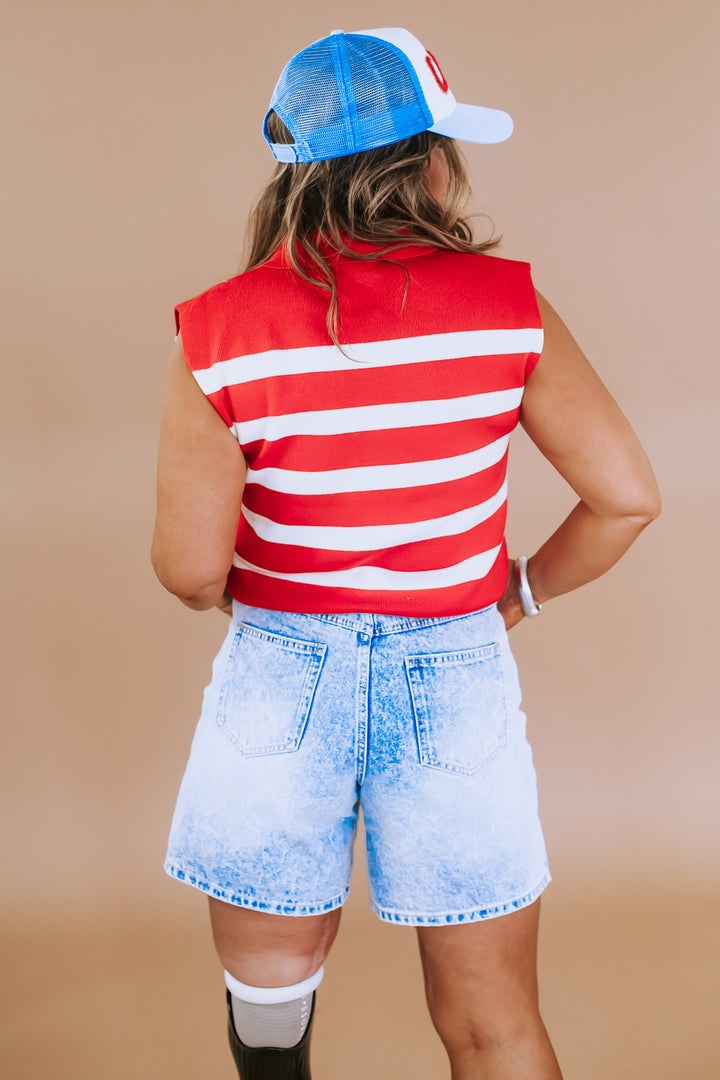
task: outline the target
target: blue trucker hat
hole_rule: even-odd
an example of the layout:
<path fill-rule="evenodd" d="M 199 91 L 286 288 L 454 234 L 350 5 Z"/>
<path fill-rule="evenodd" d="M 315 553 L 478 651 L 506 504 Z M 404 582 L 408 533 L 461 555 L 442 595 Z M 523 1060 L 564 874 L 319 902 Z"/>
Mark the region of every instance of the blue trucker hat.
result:
<path fill-rule="evenodd" d="M 274 90 L 263 130 L 275 158 L 282 162 L 308 162 L 326 160 L 387 145 L 427 130 L 466 142 L 487 143 L 502 142 L 512 134 L 512 120 L 508 114 L 499 110 L 457 103 L 436 60 L 410 32 L 401 28 L 385 28 L 345 34 L 338 29 L 300 52 L 287 63 Z M 295 142 L 289 144 L 273 143 L 268 135 L 267 120 L 273 109 L 289 130 Z"/>

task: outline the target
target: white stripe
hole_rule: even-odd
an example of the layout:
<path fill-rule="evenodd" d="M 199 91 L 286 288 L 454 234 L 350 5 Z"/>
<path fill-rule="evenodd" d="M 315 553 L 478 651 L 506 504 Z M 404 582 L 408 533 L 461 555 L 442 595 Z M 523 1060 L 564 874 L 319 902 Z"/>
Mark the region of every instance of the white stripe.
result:
<path fill-rule="evenodd" d="M 523 386 L 509 389 L 447 399 L 435 399 L 303 412 L 263 417 L 234 424 L 233 432 L 243 446 L 256 440 L 273 441 L 289 436 L 306 435 L 320 436 L 436 425 L 498 415 L 518 407 L 522 399 Z"/>
<path fill-rule="evenodd" d="M 270 571 L 252 564 L 235 554 L 233 563 L 236 568 L 246 570 L 277 579 L 332 588 L 346 588 L 364 590 L 394 591 L 439 589 L 482 579 L 486 576 L 494 564 L 502 545 L 498 546 L 489 551 L 480 553 L 453 566 L 428 571 L 406 572 L 388 570 L 384 568 L 364 565 L 338 571 L 307 573 L 285 573 Z"/>
<path fill-rule="evenodd" d="M 390 340 L 384 340 L 344 345 L 347 358 L 333 345 L 270 350 L 231 358 L 192 373 L 206 395 L 227 386 L 283 375 L 358 369 L 358 363 L 371 366 L 389 366 L 475 356 L 538 353 L 542 352 L 543 332 L 541 328 L 519 328 L 515 329 L 492 329 L 433 334 Z"/>
<path fill-rule="evenodd" d="M 422 521 L 358 527 L 330 526 L 299 526 L 276 523 L 243 507 L 242 512 L 246 521 L 261 539 L 273 543 L 310 547 L 321 550 L 350 551 L 378 551 L 440 537 L 457 535 L 468 531 L 489 518 L 504 504 L 507 494 L 507 480 L 497 493 L 485 502 L 446 516 Z"/>
<path fill-rule="evenodd" d="M 306 472 L 274 468 L 248 469 L 246 484 L 257 483 L 271 490 L 291 494 L 334 494 L 367 491 L 376 491 L 430 485 L 464 478 L 487 469 L 501 460 L 508 446 L 509 435 L 505 435 L 486 446 L 465 454 L 433 460 L 386 465 Z"/>

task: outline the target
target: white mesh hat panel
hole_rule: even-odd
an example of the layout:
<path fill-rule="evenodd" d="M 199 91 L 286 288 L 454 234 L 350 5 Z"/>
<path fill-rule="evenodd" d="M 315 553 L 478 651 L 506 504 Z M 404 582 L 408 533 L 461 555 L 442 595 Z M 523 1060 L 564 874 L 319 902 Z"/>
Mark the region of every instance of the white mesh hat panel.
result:
<path fill-rule="evenodd" d="M 404 28 L 383 28 L 359 31 L 356 33 L 386 41 L 402 50 L 408 57 L 413 65 L 435 122 L 443 119 L 453 112 L 456 106 L 456 100 L 449 87 L 445 92 L 433 72 L 433 66 L 438 63 L 415 36 Z M 436 67 L 441 79 L 443 73 Z"/>

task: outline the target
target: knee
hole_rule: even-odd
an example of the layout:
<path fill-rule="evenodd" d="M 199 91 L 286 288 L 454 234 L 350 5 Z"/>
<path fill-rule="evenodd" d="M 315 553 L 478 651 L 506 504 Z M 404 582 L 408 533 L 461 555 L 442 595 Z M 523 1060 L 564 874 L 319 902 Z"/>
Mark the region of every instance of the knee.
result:
<path fill-rule="evenodd" d="M 300 918 L 285 917 L 211 904 L 211 918 L 214 942 L 217 954 L 225 970 L 240 982 L 255 986 L 288 986 L 301 982 L 313 975 L 323 963 L 336 934 L 339 920 L 339 910 L 320 917 Z"/>
<path fill-rule="evenodd" d="M 435 1029 L 451 1059 L 483 1053 L 525 1041 L 530 1033 L 542 1024 L 536 1001 L 521 994 L 507 998 L 501 995 L 494 1001 L 448 1001 L 428 993 L 428 1002 L 430 1014 Z"/>

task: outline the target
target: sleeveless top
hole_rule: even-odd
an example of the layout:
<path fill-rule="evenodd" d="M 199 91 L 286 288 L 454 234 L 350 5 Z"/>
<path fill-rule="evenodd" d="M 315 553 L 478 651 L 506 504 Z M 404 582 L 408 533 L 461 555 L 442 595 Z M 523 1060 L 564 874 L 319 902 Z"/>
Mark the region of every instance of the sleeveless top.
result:
<path fill-rule="evenodd" d="M 326 324 L 328 293 L 303 281 L 289 266 L 282 247 L 265 263 L 212 288 L 175 309 L 186 360 L 199 386 L 238 439 L 249 467 L 228 590 L 240 602 L 254 606 L 308 613 L 370 612 L 425 618 L 462 614 L 494 604 L 504 592 L 508 564 L 505 541 L 508 437 L 517 424 L 524 385 L 542 350 L 542 328 L 528 264 L 495 257 L 413 246 L 394 250 L 384 262 L 364 262 L 333 254 L 344 355 L 330 340 Z M 357 250 L 372 251 L 372 245 L 356 243 Z"/>

